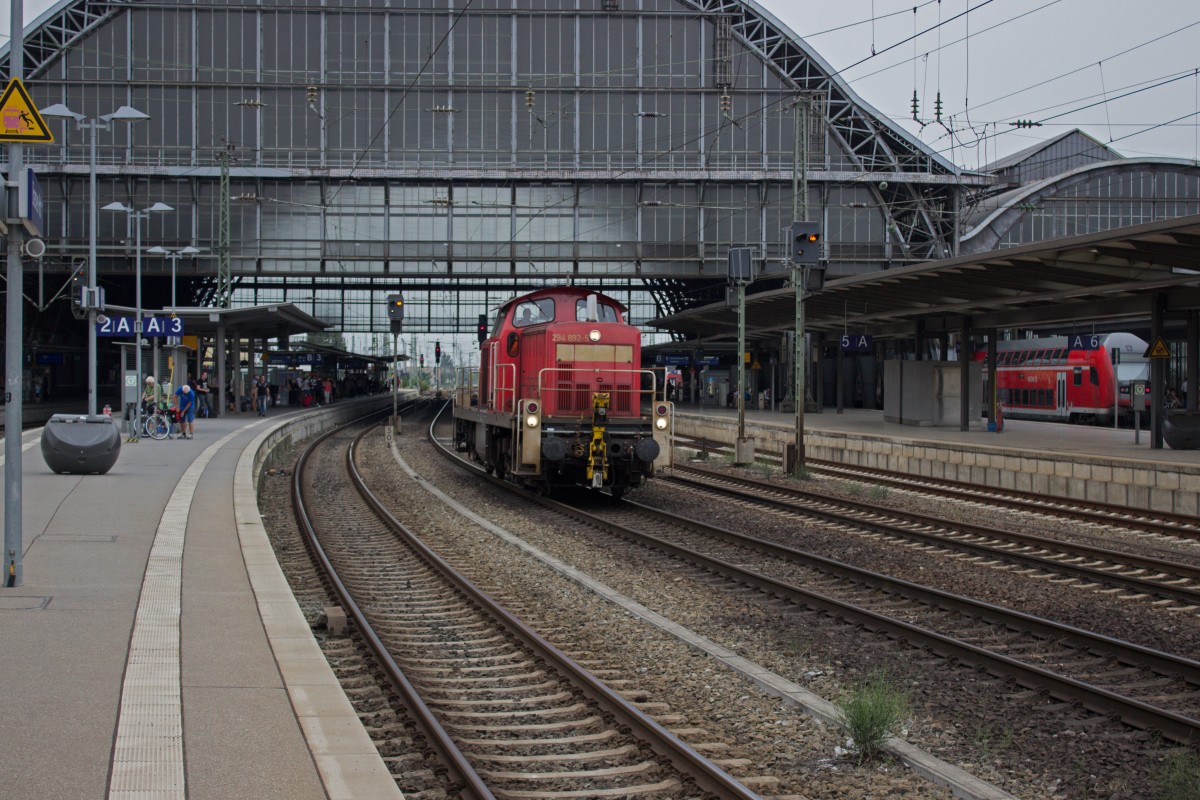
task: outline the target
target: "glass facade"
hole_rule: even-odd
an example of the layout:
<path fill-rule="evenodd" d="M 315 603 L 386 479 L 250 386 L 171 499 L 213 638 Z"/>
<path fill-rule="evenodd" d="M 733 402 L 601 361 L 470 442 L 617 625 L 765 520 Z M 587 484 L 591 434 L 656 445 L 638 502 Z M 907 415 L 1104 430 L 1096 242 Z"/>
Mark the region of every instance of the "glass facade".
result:
<path fill-rule="evenodd" d="M 118 200 L 140 208 L 161 200 L 177 210 L 152 220 L 142 232 L 146 245 L 195 246 L 205 251 L 189 287 L 195 299 L 211 298 L 221 229 L 220 153 L 231 152 L 229 233 L 236 306 L 288 299 L 348 332 L 386 330 L 381 295 L 400 289 L 410 301 L 406 328 L 471 331 L 483 306 L 548 281 L 588 282 L 618 294 L 636 321 L 678 311 L 724 281 L 728 247 L 752 247 L 762 260 L 782 262 L 789 252 L 784 233 L 800 207 L 794 191 L 807 178 L 809 214 L 826 225 L 831 277 L 948 255 L 959 179 L 947 163 L 858 106 L 848 89 L 820 71 L 803 44 L 787 33 L 783 41 L 753 7 L 671 0 L 623 0 L 614 11 L 590 0 L 415 0 L 398 9 L 381 0 L 346 0 L 301 6 L 282 0 L 103 5 L 65 47 L 30 65 L 29 88 L 40 107 L 59 102 L 91 118 L 130 104 L 152 120 L 99 133 L 99 204 Z M 51 254 L 65 265 L 87 252 L 87 136 L 54 121 L 57 144 L 25 150 L 47 187 Z M 100 274 L 126 272 L 130 251 L 126 220 L 100 218 Z M 59 25 L 89 3 L 60 4 Z M 808 147 L 801 153 L 797 126 L 808 119 Z"/>

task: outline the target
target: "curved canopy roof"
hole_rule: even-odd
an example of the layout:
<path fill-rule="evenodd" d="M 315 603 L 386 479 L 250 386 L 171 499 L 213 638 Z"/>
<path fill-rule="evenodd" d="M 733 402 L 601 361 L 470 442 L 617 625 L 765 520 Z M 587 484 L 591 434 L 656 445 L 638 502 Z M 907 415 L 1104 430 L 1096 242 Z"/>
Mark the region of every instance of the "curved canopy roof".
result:
<path fill-rule="evenodd" d="M 805 329 L 839 334 L 846 331 L 882 337 L 910 337 L 920 321 L 928 332 L 961 330 L 967 322 L 972 330 L 1108 321 L 1149 317 L 1156 298 L 1165 294 L 1167 312 L 1200 308 L 1200 214 L 1103 232 L 1054 240 L 831 281 L 805 300 Z M 737 310 L 720 304 L 657 320 L 652 325 L 706 341 L 737 339 Z M 792 289 L 780 289 L 746 297 L 747 317 L 755 321 L 751 339 L 764 339 L 795 328 L 795 301 Z"/>

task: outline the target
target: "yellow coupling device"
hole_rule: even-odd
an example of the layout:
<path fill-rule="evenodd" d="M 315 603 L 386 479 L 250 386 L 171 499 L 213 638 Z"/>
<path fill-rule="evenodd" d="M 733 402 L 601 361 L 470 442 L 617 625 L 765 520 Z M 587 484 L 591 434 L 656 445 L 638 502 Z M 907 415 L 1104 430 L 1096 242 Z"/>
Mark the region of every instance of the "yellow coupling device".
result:
<path fill-rule="evenodd" d="M 608 456 L 606 444 L 606 437 L 607 415 L 610 404 L 610 394 L 606 392 L 598 392 L 593 394 L 592 403 L 592 438 L 589 451 L 586 476 L 593 488 L 601 488 L 608 475 Z"/>

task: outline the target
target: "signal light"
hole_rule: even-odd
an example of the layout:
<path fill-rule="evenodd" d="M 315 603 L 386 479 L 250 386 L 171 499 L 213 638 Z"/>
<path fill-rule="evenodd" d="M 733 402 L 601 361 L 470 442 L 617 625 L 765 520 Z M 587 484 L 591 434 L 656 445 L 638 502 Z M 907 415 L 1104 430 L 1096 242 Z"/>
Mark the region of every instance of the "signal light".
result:
<path fill-rule="evenodd" d="M 435 364 L 440 364 L 442 352 L 440 341 L 436 341 L 435 344 Z"/>
<path fill-rule="evenodd" d="M 820 244 L 821 232 L 819 223 L 796 221 L 791 225 L 791 255 L 793 264 L 818 264 L 820 256 Z"/>
<path fill-rule="evenodd" d="M 419 357 L 419 364 L 421 368 L 424 368 L 425 364 L 424 354 L 420 354 Z"/>
<path fill-rule="evenodd" d="M 480 343 L 484 342 L 488 337 L 487 314 L 478 314 L 477 333 L 477 338 Z"/>
<path fill-rule="evenodd" d="M 402 332 L 403 321 L 404 317 L 404 301 L 401 294 L 390 294 L 387 296 L 388 314 L 390 322 L 390 329 L 393 334 L 397 334 Z"/>
<path fill-rule="evenodd" d="M 403 320 L 404 316 L 404 301 L 402 295 L 396 294 L 390 294 L 387 296 L 388 310 L 388 315 L 389 319 L 398 320 Z"/>

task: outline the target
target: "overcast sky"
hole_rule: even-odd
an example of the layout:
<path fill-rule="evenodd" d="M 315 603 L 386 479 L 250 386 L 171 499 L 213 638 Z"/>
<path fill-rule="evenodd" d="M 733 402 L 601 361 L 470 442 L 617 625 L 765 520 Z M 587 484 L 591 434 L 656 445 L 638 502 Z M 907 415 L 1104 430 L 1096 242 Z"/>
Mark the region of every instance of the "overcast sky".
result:
<path fill-rule="evenodd" d="M 927 144 L 961 166 L 973 168 L 1077 126 L 1127 156 L 1161 156 L 1200 160 L 1197 112 L 1200 106 L 1200 5 L 1193 0 L 871 0 L 818 3 L 811 0 L 757 0 L 807 42 L 870 106 L 918 135 Z M 25 0 L 24 17 L 29 23 L 53 4 L 47 0 Z M 912 120 L 913 88 L 918 94 L 920 123 Z M 1021 120 L 1042 123 L 1041 127 L 1018 129 L 1009 124 Z M 8 3 L 4 3 L 0 31 L 8 33 Z M 940 90 L 942 102 L 941 123 L 935 119 L 935 100 Z"/>

